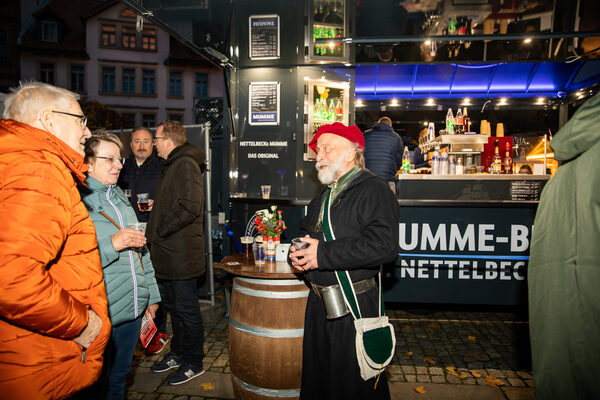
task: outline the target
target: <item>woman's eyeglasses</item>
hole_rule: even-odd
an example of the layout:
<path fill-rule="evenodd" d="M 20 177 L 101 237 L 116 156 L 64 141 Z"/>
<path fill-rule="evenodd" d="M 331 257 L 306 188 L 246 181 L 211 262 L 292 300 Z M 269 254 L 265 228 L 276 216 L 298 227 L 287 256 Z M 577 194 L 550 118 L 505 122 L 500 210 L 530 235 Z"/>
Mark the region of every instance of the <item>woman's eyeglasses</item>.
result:
<path fill-rule="evenodd" d="M 125 159 L 120 157 L 111 157 L 99 156 L 95 156 L 95 158 L 103 159 L 107 160 L 112 164 L 116 161 L 118 161 L 121 165 L 123 164 Z"/>

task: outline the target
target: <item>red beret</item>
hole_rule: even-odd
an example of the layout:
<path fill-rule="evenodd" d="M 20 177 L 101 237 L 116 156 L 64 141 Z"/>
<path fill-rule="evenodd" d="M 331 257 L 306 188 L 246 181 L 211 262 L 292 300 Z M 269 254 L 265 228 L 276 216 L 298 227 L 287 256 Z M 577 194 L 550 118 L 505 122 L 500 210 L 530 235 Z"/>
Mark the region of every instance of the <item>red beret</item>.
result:
<path fill-rule="evenodd" d="M 336 122 L 330 125 L 324 125 L 319 128 L 315 134 L 313 138 L 309 144 L 309 148 L 311 148 L 316 154 L 317 141 L 320 135 L 327 133 L 334 134 L 343 137 L 352 142 L 357 144 L 361 152 L 363 151 L 365 146 L 365 142 L 364 137 L 361 131 L 356 125 L 348 126 L 348 127 L 338 122 Z"/>

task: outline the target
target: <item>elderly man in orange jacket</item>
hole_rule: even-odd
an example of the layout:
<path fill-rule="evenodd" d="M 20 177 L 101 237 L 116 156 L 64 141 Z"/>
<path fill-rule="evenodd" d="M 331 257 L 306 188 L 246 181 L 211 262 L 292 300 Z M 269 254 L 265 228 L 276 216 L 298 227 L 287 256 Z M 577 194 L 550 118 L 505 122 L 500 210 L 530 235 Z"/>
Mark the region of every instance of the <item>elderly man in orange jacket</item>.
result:
<path fill-rule="evenodd" d="M 102 366 L 102 355 L 110 333 L 106 295 L 94 226 L 76 188 L 77 181 L 84 182 L 86 168 L 83 159 L 84 140 L 91 135 L 74 93 L 45 84 L 32 82 L 23 84 L 6 97 L 4 119 L 0 121 L 0 394 L 3 399 L 55 399 L 66 398 L 97 380 Z"/>

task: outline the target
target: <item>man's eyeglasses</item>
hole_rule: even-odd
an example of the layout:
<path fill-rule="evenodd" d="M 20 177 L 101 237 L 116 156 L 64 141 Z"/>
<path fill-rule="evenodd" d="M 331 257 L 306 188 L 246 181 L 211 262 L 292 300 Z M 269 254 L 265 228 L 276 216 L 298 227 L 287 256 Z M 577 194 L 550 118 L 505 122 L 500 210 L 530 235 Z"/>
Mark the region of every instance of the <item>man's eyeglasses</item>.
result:
<path fill-rule="evenodd" d="M 156 137 L 152 140 L 155 142 L 160 139 L 164 139 L 165 140 L 170 138 L 166 137 Z"/>
<path fill-rule="evenodd" d="M 86 128 L 87 122 L 87 117 L 84 115 L 79 115 L 71 113 L 58 111 L 52 110 L 53 113 L 56 113 L 70 116 L 75 117 L 79 119 L 79 123 L 82 130 L 83 130 Z"/>
<path fill-rule="evenodd" d="M 115 161 L 117 161 L 121 164 L 123 164 L 125 159 L 120 157 L 111 157 L 99 156 L 94 157 L 96 158 L 108 160 L 112 165 Z"/>

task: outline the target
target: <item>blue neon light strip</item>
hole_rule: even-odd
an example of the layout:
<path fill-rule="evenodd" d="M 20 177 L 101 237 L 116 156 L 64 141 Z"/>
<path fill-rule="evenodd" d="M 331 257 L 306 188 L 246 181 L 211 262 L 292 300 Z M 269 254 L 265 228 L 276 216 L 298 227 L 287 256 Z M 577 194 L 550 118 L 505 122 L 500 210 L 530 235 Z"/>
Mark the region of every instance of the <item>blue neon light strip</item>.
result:
<path fill-rule="evenodd" d="M 434 258 L 449 258 L 460 259 L 492 259 L 515 260 L 521 260 L 528 261 L 530 256 L 504 256 L 470 255 L 451 255 L 429 254 L 403 253 L 399 253 L 399 256 L 410 257 L 418 257 L 425 258 L 423 257 Z"/>

